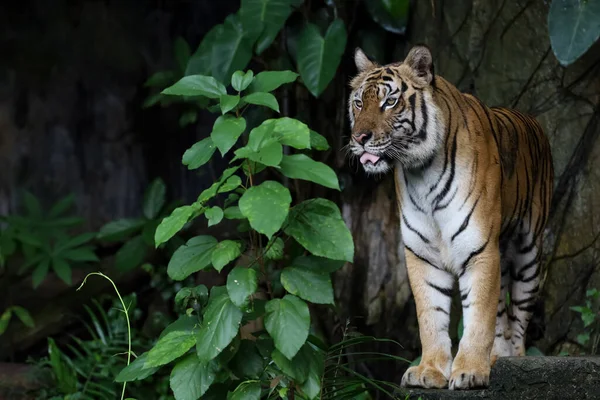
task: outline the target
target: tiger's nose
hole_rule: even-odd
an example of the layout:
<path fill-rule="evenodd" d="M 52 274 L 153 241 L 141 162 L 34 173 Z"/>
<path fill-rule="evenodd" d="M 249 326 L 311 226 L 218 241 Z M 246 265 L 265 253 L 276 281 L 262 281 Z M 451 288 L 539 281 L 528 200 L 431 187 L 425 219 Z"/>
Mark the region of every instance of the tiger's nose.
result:
<path fill-rule="evenodd" d="M 363 145 L 374 135 L 370 132 L 361 132 L 361 133 L 354 135 L 353 136 L 354 140 L 358 143 L 362 145 Z"/>

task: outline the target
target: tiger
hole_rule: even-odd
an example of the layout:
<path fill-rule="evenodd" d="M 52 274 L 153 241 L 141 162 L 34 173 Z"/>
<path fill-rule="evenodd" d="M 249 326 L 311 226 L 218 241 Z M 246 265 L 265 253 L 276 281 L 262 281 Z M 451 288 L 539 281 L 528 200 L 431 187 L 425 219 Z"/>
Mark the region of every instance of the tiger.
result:
<path fill-rule="evenodd" d="M 540 290 L 542 271 L 542 241 L 548 217 L 554 179 L 553 163 L 549 142 L 538 122 L 532 117 L 513 109 L 487 106 L 475 96 L 463 93 L 442 77 L 435 74 L 431 50 L 425 45 L 415 45 L 402 62 L 379 65 L 359 48 L 355 50 L 354 59 L 358 73 L 351 79 L 348 105 L 351 133 L 348 146 L 350 157 L 358 159 L 367 175 L 393 173 L 400 218 L 400 227 L 409 282 L 415 301 L 422 353 L 419 365 L 408 368 L 401 379 L 401 387 L 446 388 L 457 390 L 489 386 L 490 369 L 499 357 L 524 355 L 526 332 Z M 457 281 L 460 294 L 464 331 L 453 359 L 449 332 L 451 298 Z"/>

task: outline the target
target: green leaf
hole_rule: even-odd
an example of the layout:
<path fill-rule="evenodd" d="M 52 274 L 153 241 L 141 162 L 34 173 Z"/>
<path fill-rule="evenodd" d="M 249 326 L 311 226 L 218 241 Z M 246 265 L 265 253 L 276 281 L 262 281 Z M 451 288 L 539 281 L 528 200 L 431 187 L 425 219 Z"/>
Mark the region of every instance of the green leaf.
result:
<path fill-rule="evenodd" d="M 242 0 L 240 9 L 241 19 L 245 30 L 249 32 L 256 31 L 260 33 L 256 44 L 256 54 L 260 54 L 270 46 L 284 25 L 292 10 L 290 0 Z"/>
<path fill-rule="evenodd" d="M 191 52 L 189 45 L 182 37 L 177 37 L 174 42 L 174 51 L 175 59 L 177 62 L 179 69 L 183 74 L 186 69 L 187 65 L 190 58 Z"/>
<path fill-rule="evenodd" d="M 163 90 L 161 93 L 169 95 L 186 96 L 202 96 L 214 99 L 219 99 L 221 95 L 227 94 L 225 86 L 221 83 L 211 76 L 197 75 L 190 75 L 182 78 L 173 85 Z"/>
<path fill-rule="evenodd" d="M 227 394 L 227 400 L 259 400 L 261 393 L 261 387 L 260 382 L 252 381 L 250 382 L 244 382 L 240 383 L 236 389 L 232 392 Z"/>
<path fill-rule="evenodd" d="M 211 292 L 211 297 L 205 313 L 203 323 L 201 328 L 197 335 L 197 354 L 199 359 L 203 361 L 209 361 L 215 358 L 224 349 L 229 345 L 238 332 L 240 323 L 242 318 L 242 311 L 232 303 L 226 291 L 222 292 L 218 291 L 214 293 L 220 293 L 213 296 L 214 287 Z"/>
<path fill-rule="evenodd" d="M 270 242 L 267 247 L 267 249 L 265 253 L 265 257 L 270 260 L 279 260 L 283 258 L 284 250 L 284 243 L 281 238 L 277 237 L 278 238 L 271 239 L 272 243 Z"/>
<path fill-rule="evenodd" d="M 110 242 L 123 240 L 133 233 L 137 231 L 143 227 L 146 221 L 142 219 L 122 219 L 114 221 L 108 223 L 102 227 L 96 236 L 96 239 Z"/>
<path fill-rule="evenodd" d="M 283 153 L 283 149 L 281 143 L 273 135 L 273 129 L 257 127 L 251 131 L 248 145 L 235 151 L 236 158 L 247 158 L 258 163 L 270 166 L 277 166 L 281 161 Z"/>
<path fill-rule="evenodd" d="M 538 348 L 534 346 L 530 346 L 532 347 L 527 348 L 526 355 L 529 356 L 544 356 L 544 353 Z"/>
<path fill-rule="evenodd" d="M 222 25 L 219 24 L 214 26 L 208 33 L 206 33 L 197 49 L 191 57 L 186 68 L 185 75 L 203 75 L 210 76 L 212 71 L 211 65 L 212 57 L 212 52 L 216 38 L 220 33 L 222 29 Z"/>
<path fill-rule="evenodd" d="M 590 338 L 590 333 L 588 332 L 587 332 L 577 335 L 576 340 L 580 345 L 585 346 L 588 342 Z"/>
<path fill-rule="evenodd" d="M 212 185 L 207 189 L 202 192 L 199 196 L 197 202 L 200 203 L 204 203 L 215 196 L 216 196 L 218 191 L 226 184 L 229 179 L 240 167 L 239 164 L 238 166 L 232 167 L 225 170 L 222 174 L 219 180 Z"/>
<path fill-rule="evenodd" d="M 87 232 L 89 233 L 84 233 L 71 238 L 65 241 L 59 240 L 54 248 L 58 251 L 60 248 L 60 250 L 76 248 L 76 247 L 81 246 L 91 241 L 97 235 L 92 232 Z M 87 248 L 88 246 L 84 246 Z"/>
<path fill-rule="evenodd" d="M 292 265 L 283 269 L 280 277 L 282 285 L 288 292 L 313 303 L 320 304 L 334 304 L 333 290 L 330 278 L 329 273 L 325 272 L 319 272 Z"/>
<path fill-rule="evenodd" d="M 241 179 L 239 176 L 235 175 L 228 178 L 223 185 L 219 188 L 218 193 L 223 193 L 231 191 L 239 187 L 242 183 Z"/>
<path fill-rule="evenodd" d="M 197 120 L 197 112 L 194 108 L 193 110 L 187 110 L 182 113 L 179 120 L 179 126 L 183 128 L 196 122 Z"/>
<path fill-rule="evenodd" d="M 58 257 L 52 258 L 52 267 L 57 276 L 62 280 L 68 285 L 71 285 L 72 281 L 72 271 L 70 266 L 65 259 Z"/>
<path fill-rule="evenodd" d="M 156 367 L 148 368 L 144 368 L 144 366 L 148 356 L 148 352 L 145 352 L 134 360 L 134 361 L 127 366 L 121 370 L 115 379 L 115 382 L 127 382 L 139 380 L 142 380 L 155 373 L 160 368 Z"/>
<path fill-rule="evenodd" d="M 224 217 L 227 219 L 243 219 L 245 218 L 241 212 L 238 206 L 231 206 L 233 207 L 229 207 L 224 210 Z"/>
<path fill-rule="evenodd" d="M 323 151 L 328 150 L 330 147 L 328 143 L 326 138 L 318 133 L 312 130 L 310 130 L 310 147 L 313 149 Z"/>
<path fill-rule="evenodd" d="M 457 331 L 457 337 L 460 342 L 464 332 L 464 322 L 462 317 L 461 317 L 458 324 Z"/>
<path fill-rule="evenodd" d="M 237 118 L 227 115 L 225 116 L 221 116 L 215 121 L 211 135 L 212 140 L 221 153 L 223 156 L 232 148 L 246 128 L 246 120 L 243 118 Z"/>
<path fill-rule="evenodd" d="M 336 260 L 314 256 L 312 254 L 307 256 L 301 256 L 297 257 L 293 260 L 291 264 L 296 267 L 322 273 L 327 273 L 329 274 L 338 270 L 346 263 L 344 261 Z"/>
<path fill-rule="evenodd" d="M 277 119 L 269 120 L 264 122 L 273 121 L 274 125 L 274 131 L 278 136 L 281 143 L 298 149 L 306 149 L 310 148 L 310 131 L 307 125 L 295 119 L 285 117 Z"/>
<path fill-rule="evenodd" d="M 239 95 L 222 95 L 220 98 L 220 104 L 221 112 L 223 115 L 234 109 L 239 103 L 240 99 Z"/>
<path fill-rule="evenodd" d="M 199 360 L 196 354 L 191 354 L 177 362 L 170 375 L 170 386 L 176 400 L 198 400 L 203 396 L 216 379 L 218 368 L 215 362 L 203 362 Z"/>
<path fill-rule="evenodd" d="M 254 74 L 252 70 L 248 70 L 245 74 L 243 71 L 236 71 L 232 76 L 231 82 L 232 86 L 236 91 L 240 92 L 246 89 L 252 82 L 254 78 Z"/>
<path fill-rule="evenodd" d="M 12 306 L 11 308 L 13 312 L 24 325 L 32 329 L 35 325 L 34 321 L 30 313 L 24 308 L 20 306 Z"/>
<path fill-rule="evenodd" d="M 289 190 L 278 182 L 272 181 L 266 181 L 259 185 L 249 188 L 239 200 L 239 206 L 242 213 L 249 221 L 252 228 L 270 238 L 276 232 L 280 229 L 288 214 L 291 201 L 291 196 Z"/>
<path fill-rule="evenodd" d="M 408 19 L 409 6 L 410 0 L 366 0 L 367 9 L 374 21 L 386 30 L 393 33 L 403 35 L 405 32 Z"/>
<path fill-rule="evenodd" d="M 160 87 L 162 88 L 174 82 L 176 78 L 174 71 L 159 71 L 151 75 L 143 86 L 148 87 Z"/>
<path fill-rule="evenodd" d="M 141 265 L 144 261 L 149 249 L 142 236 L 138 235 L 128 241 L 117 251 L 115 259 L 115 267 L 121 272 L 125 272 L 130 271 Z"/>
<path fill-rule="evenodd" d="M 246 303 L 250 295 L 256 292 L 257 288 L 257 278 L 256 271 L 251 268 L 241 267 L 238 266 L 232 269 L 228 275 L 227 280 L 227 288 L 230 299 L 236 306 L 241 307 Z"/>
<path fill-rule="evenodd" d="M 154 238 L 156 247 L 170 239 L 178 232 L 182 229 L 196 211 L 195 206 L 187 205 L 174 209 L 170 216 L 164 218 L 156 229 Z"/>
<path fill-rule="evenodd" d="M 600 36 L 600 2 L 596 0 L 553 0 L 548 14 L 548 27 L 551 45 L 554 53 L 561 65 L 566 66 L 570 65 L 580 57 L 597 41 Z"/>
<path fill-rule="evenodd" d="M 13 309 L 9 308 L 3 312 L 2 316 L 0 316 L 0 335 L 4 333 L 6 330 L 10 321 L 12 314 L 12 310 Z"/>
<path fill-rule="evenodd" d="M 212 253 L 218 242 L 214 237 L 203 235 L 197 236 L 191 239 L 184 245 L 177 249 L 169 262 L 167 272 L 170 278 L 174 280 L 183 280 L 193 273 L 203 269 L 210 265 Z"/>
<path fill-rule="evenodd" d="M 275 346 L 287 359 L 292 359 L 307 340 L 310 324 L 310 316 L 308 307 L 304 301 L 292 295 L 287 294 L 281 299 L 274 299 L 269 301 L 266 305 L 265 327 L 274 340 Z"/>
<path fill-rule="evenodd" d="M 50 259 L 44 259 L 37 265 L 32 274 L 32 285 L 35 290 L 43 281 L 47 275 L 49 270 L 50 264 Z"/>
<path fill-rule="evenodd" d="M 220 207 L 216 206 L 209 208 L 205 211 L 205 215 L 208 220 L 208 225 L 209 227 L 217 224 L 220 223 L 223 218 L 223 211 Z"/>
<path fill-rule="evenodd" d="M 225 240 L 217 245 L 214 249 L 211 259 L 213 266 L 216 270 L 220 272 L 225 265 L 234 260 L 241 255 L 241 244 L 239 241 Z"/>
<path fill-rule="evenodd" d="M 211 158 L 216 149 L 216 146 L 211 136 L 196 143 L 185 152 L 182 158 L 182 164 L 187 165 L 189 170 L 196 169 L 208 162 Z"/>
<path fill-rule="evenodd" d="M 63 252 L 60 252 L 60 256 L 68 260 L 79 262 L 98 262 L 99 259 L 90 245 L 81 247 L 70 249 Z"/>
<path fill-rule="evenodd" d="M 241 101 L 246 103 L 265 106 L 270 108 L 277 112 L 280 112 L 279 105 L 276 98 L 272 94 L 263 92 L 256 92 L 243 97 Z"/>
<path fill-rule="evenodd" d="M 345 26 L 342 20 L 337 19 L 332 22 L 327 31 L 325 37 L 322 37 L 317 26 L 309 23 L 302 32 L 298 43 L 297 58 L 298 56 L 298 69 L 305 85 L 312 94 L 317 97 L 324 91 L 335 75 L 338 66 L 345 49 L 347 39 Z"/>
<path fill-rule="evenodd" d="M 145 368 L 157 367 L 169 363 L 184 354 L 196 344 L 195 334 L 193 332 L 185 331 L 172 331 L 161 338 L 148 353 L 147 359 L 143 367 Z"/>
<path fill-rule="evenodd" d="M 284 155 L 279 166 L 283 174 L 288 177 L 294 179 L 300 179 L 310 181 L 332 189 L 340 190 L 337 176 L 333 170 L 330 167 L 323 163 L 312 160 L 311 158 L 303 154 L 296 154 L 294 155 Z"/>
<path fill-rule="evenodd" d="M 261 374 L 264 368 L 263 358 L 258 351 L 254 341 L 246 340 L 241 340 L 239 349 L 229 365 L 230 365 L 235 375 L 241 378 L 258 378 Z"/>
<path fill-rule="evenodd" d="M 324 355 L 307 344 L 305 344 L 301 350 L 308 362 L 309 366 L 307 379 L 302 383 L 300 387 L 303 393 L 307 395 L 309 399 L 316 399 L 321 391 L 321 382 L 325 363 L 324 360 Z"/>
<path fill-rule="evenodd" d="M 290 83 L 296 81 L 298 74 L 291 71 L 287 70 L 285 71 L 265 71 L 257 74 L 249 88 L 249 92 L 270 92 L 275 90 L 281 86 L 285 84 Z"/>
<path fill-rule="evenodd" d="M 146 218 L 151 219 L 156 218 L 161 210 L 165 203 L 166 189 L 165 183 L 160 178 L 156 178 L 150 185 L 146 191 L 144 196 L 143 205 L 143 211 Z"/>
<path fill-rule="evenodd" d="M 30 192 L 25 190 L 23 193 L 23 202 L 29 216 L 33 217 L 42 218 L 42 208 L 39 199 Z"/>
<path fill-rule="evenodd" d="M 214 76 L 221 82 L 227 82 L 235 71 L 245 69 L 252 56 L 252 44 L 245 34 L 238 16 L 232 14 L 227 17 L 214 42 L 212 54 L 212 71 Z"/>
<path fill-rule="evenodd" d="M 49 217 L 55 218 L 63 214 L 74 205 L 75 200 L 75 196 L 72 194 L 64 197 L 54 204 L 48 213 Z"/>
<path fill-rule="evenodd" d="M 305 358 L 304 350 L 306 343 L 302 348 L 291 360 L 282 354 L 279 350 L 275 349 L 272 354 L 272 358 L 275 363 L 284 373 L 292 378 L 298 383 L 302 383 L 307 379 L 309 370 L 309 360 Z"/>
<path fill-rule="evenodd" d="M 354 251 L 354 243 L 350 232 L 343 220 L 336 204 L 326 199 L 318 198 L 305 201 L 292 208 L 288 218 L 288 222 L 284 228 L 284 232 L 292 237 L 312 254 L 336 260 L 353 261 Z"/>

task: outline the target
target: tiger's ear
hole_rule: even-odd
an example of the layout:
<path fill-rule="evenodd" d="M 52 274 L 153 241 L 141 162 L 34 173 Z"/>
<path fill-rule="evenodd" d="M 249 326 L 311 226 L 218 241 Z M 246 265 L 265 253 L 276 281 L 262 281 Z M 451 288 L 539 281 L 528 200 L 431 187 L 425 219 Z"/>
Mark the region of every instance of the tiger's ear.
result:
<path fill-rule="evenodd" d="M 368 56 L 359 48 L 356 48 L 354 58 L 356 66 L 358 70 L 358 72 L 362 72 L 369 69 L 376 68 L 377 64 L 370 60 Z"/>
<path fill-rule="evenodd" d="M 427 84 L 431 84 L 434 79 L 434 72 L 432 56 L 431 52 L 427 46 L 423 45 L 417 45 L 412 48 L 404 60 L 404 64 L 412 68 L 418 76 L 426 80 Z"/>

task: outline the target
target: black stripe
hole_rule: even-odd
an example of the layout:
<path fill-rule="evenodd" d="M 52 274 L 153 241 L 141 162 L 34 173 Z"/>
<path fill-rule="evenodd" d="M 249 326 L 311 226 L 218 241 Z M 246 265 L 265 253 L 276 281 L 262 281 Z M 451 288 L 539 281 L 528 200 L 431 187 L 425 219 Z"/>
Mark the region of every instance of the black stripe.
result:
<path fill-rule="evenodd" d="M 445 313 L 443 314 L 449 315 L 449 312 L 438 306 L 439 307 L 435 307 L 434 310 L 440 312 Z"/>
<path fill-rule="evenodd" d="M 430 261 L 424 257 L 416 253 L 415 251 L 405 244 L 404 245 L 405 249 L 408 250 L 415 256 L 422 261 L 433 267 L 433 268 L 441 270 L 440 268 L 436 266 Z"/>
<path fill-rule="evenodd" d="M 475 202 L 473 206 L 463 222 L 456 233 L 451 237 L 451 241 L 452 241 L 461 233 L 466 229 L 470 221 L 470 219 L 477 205 L 480 198 L 481 198 L 481 193 L 480 195 Z"/>
<path fill-rule="evenodd" d="M 436 290 L 440 293 L 448 297 L 451 297 L 453 294 L 453 288 L 444 288 L 436 285 L 426 280 L 426 283 L 431 287 Z"/>
<path fill-rule="evenodd" d="M 406 218 L 404 214 L 402 214 L 402 218 L 407 228 L 414 233 L 420 237 L 422 241 L 428 244 L 430 243 L 429 239 L 428 239 L 422 234 L 410 225 Z"/>
<path fill-rule="evenodd" d="M 464 262 L 461 267 L 462 270 L 460 274 L 459 273 L 459 278 L 463 276 L 465 274 L 468 264 L 471 260 L 472 259 L 483 252 L 489 243 L 491 235 L 493 229 L 493 225 L 492 227 L 485 243 L 479 248 L 470 253 L 470 254 Z"/>

